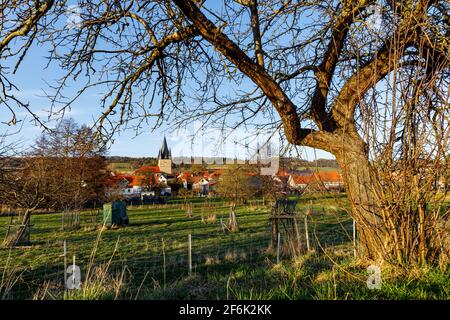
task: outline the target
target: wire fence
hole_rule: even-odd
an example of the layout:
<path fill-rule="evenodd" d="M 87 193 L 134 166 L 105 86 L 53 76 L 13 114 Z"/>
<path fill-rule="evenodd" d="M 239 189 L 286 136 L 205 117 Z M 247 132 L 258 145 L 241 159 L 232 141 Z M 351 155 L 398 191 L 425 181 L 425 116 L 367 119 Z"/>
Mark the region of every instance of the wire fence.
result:
<path fill-rule="evenodd" d="M 30 298 L 34 292 L 48 282 L 64 287 L 65 272 L 75 256 L 75 263 L 81 268 L 81 279 L 95 267 L 107 264 L 111 274 L 126 269 L 138 283 L 147 275 L 163 284 L 196 273 L 229 273 L 243 265 L 252 265 L 266 267 L 292 257 L 304 254 L 309 250 L 317 252 L 351 242 L 354 234 L 352 219 L 344 216 L 324 215 L 307 215 L 305 220 L 305 212 L 297 212 L 298 230 L 294 237 L 288 228 L 280 227 L 276 238 L 277 245 L 273 246 L 273 233 L 271 229 L 270 208 L 261 202 L 255 202 L 238 208 L 239 232 L 229 232 L 222 227 L 228 216 L 230 207 L 228 202 L 210 204 L 192 204 L 192 216 L 186 217 L 186 204 L 152 205 L 136 206 L 128 209 L 132 217 L 130 227 L 118 231 L 118 235 L 111 233 L 104 235 L 101 231 L 89 232 L 88 236 L 74 232 L 61 234 L 44 243 L 40 249 L 43 255 L 33 256 L 34 260 L 30 267 L 14 269 L 17 282 L 12 291 L 13 296 Z M 80 220 L 82 225 L 90 225 L 102 219 L 97 211 L 84 212 Z M 5 278 L 12 269 L 13 261 L 6 261 L 0 269 L 0 277 Z M 49 227 L 42 227 L 37 232 L 52 233 Z M 45 221 L 54 219 L 53 224 L 56 229 L 58 217 L 52 217 Z M 68 250 L 64 253 L 63 244 L 65 240 Z M 162 232 L 166 225 L 170 225 L 170 230 Z M 216 217 L 209 221 L 205 218 L 212 215 Z M 39 258 L 49 262 L 39 264 Z M 158 226 L 150 230 L 145 228 L 154 225 Z"/>

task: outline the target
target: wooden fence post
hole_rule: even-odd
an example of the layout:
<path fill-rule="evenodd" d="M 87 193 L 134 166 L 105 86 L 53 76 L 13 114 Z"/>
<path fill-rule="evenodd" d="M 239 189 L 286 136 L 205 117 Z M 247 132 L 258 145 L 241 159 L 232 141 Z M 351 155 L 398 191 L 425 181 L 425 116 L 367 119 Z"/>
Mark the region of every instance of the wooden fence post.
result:
<path fill-rule="evenodd" d="M 162 243 L 163 259 L 163 278 L 164 283 L 163 285 L 165 290 L 166 286 L 166 260 L 165 249 L 165 245 L 164 238 L 162 238 Z"/>
<path fill-rule="evenodd" d="M 357 256 L 356 238 L 356 222 L 354 218 L 353 220 L 353 244 L 354 258 L 358 257 Z"/>
<path fill-rule="evenodd" d="M 64 240 L 63 246 L 63 250 L 64 268 L 64 291 L 66 291 L 67 287 L 67 247 L 66 240 Z"/>
<path fill-rule="evenodd" d="M 280 232 L 278 232 L 277 239 L 277 264 L 279 264 L 280 260 Z"/>
<path fill-rule="evenodd" d="M 297 252 L 300 253 L 301 253 L 301 243 L 300 234 L 297 222 L 297 219 L 294 215 L 293 221 L 294 219 L 294 225 L 295 231 L 297 242 Z"/>

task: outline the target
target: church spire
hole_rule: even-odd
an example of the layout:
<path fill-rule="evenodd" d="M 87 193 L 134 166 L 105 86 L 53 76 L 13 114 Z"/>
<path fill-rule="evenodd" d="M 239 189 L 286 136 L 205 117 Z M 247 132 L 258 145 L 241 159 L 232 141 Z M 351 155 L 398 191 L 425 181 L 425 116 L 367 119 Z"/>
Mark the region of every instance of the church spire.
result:
<path fill-rule="evenodd" d="M 164 136 L 163 144 L 162 145 L 158 155 L 158 168 L 159 166 L 161 172 L 168 174 L 172 174 L 172 167 L 171 152 L 167 144 L 166 137 Z"/>
<path fill-rule="evenodd" d="M 159 152 L 158 157 L 160 159 L 171 159 L 171 153 L 170 148 L 169 150 L 167 143 L 165 135 L 164 138 L 163 143 Z"/>

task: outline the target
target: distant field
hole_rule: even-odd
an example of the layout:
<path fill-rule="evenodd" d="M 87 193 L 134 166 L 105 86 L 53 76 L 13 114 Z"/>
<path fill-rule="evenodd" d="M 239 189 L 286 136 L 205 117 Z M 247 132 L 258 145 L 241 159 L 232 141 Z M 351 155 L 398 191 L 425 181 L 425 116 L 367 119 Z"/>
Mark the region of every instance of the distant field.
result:
<path fill-rule="evenodd" d="M 133 167 L 131 163 L 127 163 L 125 162 L 121 163 L 117 162 L 112 163 L 108 164 L 108 169 L 112 171 L 126 173 L 130 173 L 138 169 L 137 167 Z"/>
<path fill-rule="evenodd" d="M 401 293 L 404 298 L 435 298 L 448 296 L 449 285 L 444 274 L 432 271 L 424 280 L 427 284 L 422 287 L 411 281 L 392 279 L 384 284 L 383 290 L 376 292 L 367 289 L 365 283 L 365 268 L 353 259 L 351 240 L 352 221 L 342 209 L 346 200 L 344 196 L 314 197 L 299 199 L 298 210 L 303 212 L 313 204 L 314 216 L 309 220 L 311 244 L 316 253 L 303 253 L 293 260 L 289 252 L 289 242 L 283 242 L 281 255 L 282 263 L 277 265 L 275 252 L 268 250 L 270 241 L 270 207 L 262 205 L 261 201 L 239 206 L 236 211 L 240 230 L 234 233 L 224 233 L 220 225 L 220 220 L 227 222 L 230 207 L 224 202 L 216 204 L 216 209 L 206 209 L 202 203 L 195 204 L 192 218 L 187 217 L 186 212 L 180 205 L 129 207 L 130 226 L 124 228 L 100 232 L 97 226 L 95 212 L 82 212 L 81 229 L 74 231 L 61 231 L 61 214 L 45 214 L 33 216 L 32 246 L 22 248 L 0 249 L 0 274 L 10 274 L 13 269 L 21 276 L 10 292 L 13 298 L 38 298 L 40 294 L 47 299 L 62 299 L 61 286 L 63 282 L 63 240 L 67 240 L 69 263 L 74 255 L 84 278 L 90 265 L 101 265 L 110 262 L 107 267 L 107 285 L 101 280 L 100 290 L 95 285 L 97 280 L 87 281 L 86 289 L 76 291 L 68 298 L 105 299 L 119 298 L 128 299 L 135 297 L 143 299 L 224 299 L 228 298 L 243 299 L 367 299 L 388 298 Z M 193 275 L 188 274 L 188 234 L 192 234 L 192 255 Z M 299 222 L 301 246 L 305 245 L 303 218 Z M 215 217 L 205 224 L 201 218 L 214 213 Z M 4 217 L 0 219 L 0 226 L 8 223 L 9 219 Z M 110 283 L 117 283 L 120 275 L 120 285 L 111 288 Z M 339 283 L 337 291 L 333 289 L 333 281 Z M 0 284 L 0 298 L 3 289 Z"/>

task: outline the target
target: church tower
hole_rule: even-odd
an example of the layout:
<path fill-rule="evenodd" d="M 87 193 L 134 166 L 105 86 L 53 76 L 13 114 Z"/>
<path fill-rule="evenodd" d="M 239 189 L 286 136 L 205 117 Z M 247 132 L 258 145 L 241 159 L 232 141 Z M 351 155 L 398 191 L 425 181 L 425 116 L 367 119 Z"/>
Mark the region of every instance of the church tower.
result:
<path fill-rule="evenodd" d="M 171 152 L 167 145 L 167 142 L 165 136 L 163 142 L 163 143 L 159 152 L 158 157 L 158 165 L 160 169 L 160 171 L 167 174 L 171 174 L 172 172 L 172 165 Z"/>

